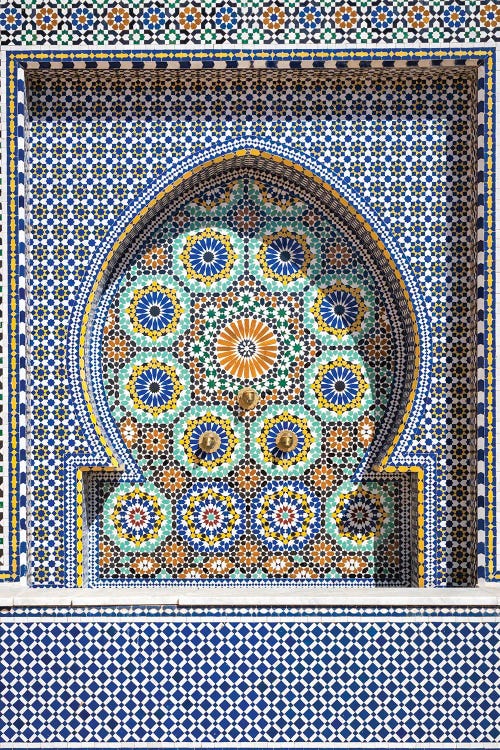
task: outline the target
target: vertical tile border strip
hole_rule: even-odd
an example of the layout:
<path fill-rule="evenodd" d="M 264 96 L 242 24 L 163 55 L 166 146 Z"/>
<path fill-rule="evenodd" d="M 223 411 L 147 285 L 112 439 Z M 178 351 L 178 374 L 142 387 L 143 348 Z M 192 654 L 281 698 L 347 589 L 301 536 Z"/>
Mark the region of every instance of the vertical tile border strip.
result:
<path fill-rule="evenodd" d="M 2 393 L 0 405 L 0 445 L 3 456 L 9 455 L 5 449 L 8 445 L 5 433 L 7 421 L 5 411 L 7 404 L 8 384 L 8 365 L 6 360 L 8 327 L 6 324 L 8 312 L 7 296 L 5 284 L 9 276 L 6 261 L 7 256 L 6 231 L 7 204 L 5 182 L 7 171 L 7 149 L 3 147 L 0 151 L 0 292 L 0 358 Z M 9 461 L 4 461 L 0 474 L 0 570 L 9 570 L 10 566 L 9 551 L 9 531 L 10 527 L 8 493 L 8 481 L 7 476 Z M 5 85 L 0 85 L 0 135 L 3 144 L 7 142 L 6 119 L 6 89 Z M 6 81 L 5 56 L 0 55 L 0 83 Z"/>
<path fill-rule="evenodd" d="M 485 308 L 484 341 L 484 361 L 485 371 L 483 401 L 485 428 L 485 495 L 478 497 L 478 511 L 482 500 L 485 504 L 485 529 L 487 557 L 487 567 L 485 574 L 486 580 L 500 580 L 500 561 L 497 554 L 498 549 L 496 518 L 495 435 L 495 413 L 496 409 L 495 390 L 495 217 L 495 75 L 494 57 L 495 52 L 491 52 L 485 60 L 485 124 L 484 145 L 485 178 L 483 182 L 485 190 L 485 234 L 483 244 L 485 274 L 483 292 Z M 478 408 L 482 402 L 479 396 Z"/>
<path fill-rule="evenodd" d="M 6 272 L 3 290 L 2 312 L 6 312 L 2 322 L 5 327 L 3 334 L 5 368 L 2 377 L 4 401 L 2 410 L 5 432 L 4 436 L 9 458 L 2 480 L 8 499 L 4 543 L 6 570 L 0 570 L 0 579 L 20 580 L 20 509 L 25 512 L 26 490 L 22 491 L 18 481 L 19 438 L 21 433 L 19 429 L 20 404 L 18 400 L 20 363 L 18 359 L 18 318 L 17 301 L 21 291 L 17 259 L 17 249 L 24 254 L 24 181 L 20 179 L 24 163 L 24 78 L 22 70 L 15 60 L 2 58 L 4 127 L 6 146 L 2 157 L 5 185 L 3 200 L 4 217 L 3 236 L 4 255 L 1 268 Z"/>
<path fill-rule="evenodd" d="M 485 410 L 480 401 L 479 396 L 481 384 L 485 382 L 485 348 L 484 344 L 485 332 L 485 303 L 484 299 L 485 277 L 484 231 L 485 215 L 485 140 L 484 136 L 485 126 L 485 64 L 480 64 L 478 68 L 477 136 L 478 179 L 477 190 L 477 336 L 477 386 L 478 392 L 477 415 L 477 477 L 478 497 L 477 520 L 478 546 L 477 553 L 478 579 L 485 579 L 485 548 L 484 539 L 480 539 L 484 532 L 484 497 L 486 492 L 485 475 Z M 481 506 L 481 496 L 483 500 Z"/>
<path fill-rule="evenodd" d="M 495 164 L 495 50 L 489 50 L 478 69 L 478 165 L 477 278 L 478 312 L 478 366 L 477 383 L 478 393 L 477 418 L 478 506 L 477 510 L 478 536 L 478 581 L 500 581 L 500 559 L 498 559 L 496 482 L 495 469 L 496 456 L 495 443 L 495 416 L 496 408 L 495 385 Z"/>
<path fill-rule="evenodd" d="M 4 108 L 8 136 L 7 159 L 7 245 L 9 256 L 9 312 L 11 325 L 8 357 L 8 408 L 10 471 L 10 528 L 9 539 L 10 567 L 8 571 L 0 571 L 0 579 L 17 580 L 26 573 L 26 542 L 24 537 L 26 530 L 26 454 L 25 431 L 26 408 L 25 343 L 25 261 L 24 184 L 23 165 L 24 151 L 24 70 L 27 66 L 35 68 L 73 68 L 78 57 L 78 66 L 108 67 L 113 57 L 112 67 L 137 63 L 142 67 L 155 67 L 158 62 L 177 68 L 189 68 L 193 65 L 213 67 L 321 67 L 330 60 L 340 68 L 400 63 L 431 65 L 448 59 L 450 64 L 466 64 L 468 59 L 477 62 L 479 71 L 485 70 L 484 81 L 479 77 L 479 109 L 484 96 L 484 134 L 479 120 L 478 146 L 479 166 L 479 218 L 484 205 L 484 221 L 478 221 L 478 261 L 484 251 L 484 262 L 478 269 L 478 305 L 484 300 L 484 323 L 478 331 L 478 471 L 479 553 L 486 563 L 478 572 L 488 580 L 500 580 L 500 565 L 496 560 L 496 527 L 494 420 L 495 399 L 494 392 L 494 161 L 494 48 L 398 49 L 285 49 L 209 50 L 199 49 L 159 51 L 83 49 L 43 51 L 35 49 L 19 50 L 11 47 L 4 52 L 7 89 Z M 485 179 L 481 180 L 481 149 L 483 145 Z M 481 193 L 481 181 L 484 186 L 484 199 Z M 481 425 L 481 414 L 484 420 L 484 429 Z"/>

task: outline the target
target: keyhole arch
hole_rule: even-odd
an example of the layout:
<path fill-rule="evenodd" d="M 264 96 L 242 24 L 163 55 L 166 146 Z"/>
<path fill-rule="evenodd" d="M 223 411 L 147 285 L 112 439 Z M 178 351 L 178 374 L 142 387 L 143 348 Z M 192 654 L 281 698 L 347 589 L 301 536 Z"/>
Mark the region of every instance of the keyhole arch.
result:
<path fill-rule="evenodd" d="M 103 316 L 100 305 L 104 290 L 118 267 L 139 238 L 169 206 L 183 195 L 203 188 L 213 179 L 225 175 L 228 179 L 249 169 L 272 177 L 276 170 L 293 185 L 309 191 L 328 211 L 333 212 L 356 237 L 360 238 L 378 265 L 390 279 L 390 288 L 398 310 L 400 324 L 395 333 L 400 340 L 395 349 L 402 353 L 396 365 L 403 385 L 392 403 L 387 418 L 390 428 L 375 442 L 363 465 L 359 467 L 359 475 L 375 466 L 388 469 L 400 467 L 406 457 L 398 451 L 398 443 L 404 442 L 404 435 L 410 416 L 414 421 L 417 411 L 416 404 L 424 379 L 419 370 L 422 348 L 422 340 L 426 340 L 425 315 L 414 309 L 412 292 L 408 290 L 413 281 L 405 268 L 403 255 L 394 245 L 380 222 L 376 229 L 368 222 L 358 210 L 359 201 L 336 175 L 329 175 L 336 187 L 297 161 L 253 148 L 230 151 L 208 160 L 174 180 L 143 207 L 121 232 L 115 232 L 115 240 L 107 242 L 108 252 L 93 280 L 93 286 L 82 315 L 79 340 L 79 376 L 85 405 L 93 428 L 99 440 L 98 451 L 94 451 L 87 465 L 101 466 L 106 465 L 125 470 L 121 479 L 139 483 L 143 478 L 140 467 L 134 461 L 112 421 L 101 396 L 102 389 L 93 387 L 97 381 L 100 363 L 96 343 L 99 339 L 99 316 Z M 408 460 L 407 465 L 413 468 L 415 460 Z"/>
<path fill-rule="evenodd" d="M 426 374 L 420 369 L 423 347 L 427 342 L 425 311 L 414 309 L 419 302 L 418 296 L 408 291 L 409 284 L 415 283 L 404 264 L 404 257 L 388 236 L 381 221 L 376 229 L 363 216 L 355 205 L 344 196 L 350 192 L 345 184 L 342 192 L 301 163 L 270 152 L 253 148 L 232 150 L 201 163 L 172 182 L 144 206 L 121 231 L 109 249 L 96 275 L 82 316 L 78 348 L 78 385 L 86 406 L 85 412 L 86 422 L 90 418 L 93 430 L 99 437 L 99 455 L 110 465 L 123 466 L 125 454 L 120 448 L 120 438 L 110 440 L 110 430 L 102 427 L 108 420 L 102 418 L 102 402 L 88 385 L 97 379 L 91 365 L 96 364 L 96 353 L 92 344 L 95 316 L 103 289 L 117 264 L 136 239 L 167 204 L 185 191 L 208 182 L 214 177 L 224 173 L 228 175 L 244 166 L 254 170 L 271 173 L 277 169 L 288 177 L 292 185 L 306 186 L 328 206 L 348 221 L 355 234 L 362 236 L 364 244 L 392 278 L 393 289 L 401 311 L 402 331 L 406 341 L 406 360 L 398 365 L 407 371 L 404 377 L 405 387 L 398 405 L 391 417 L 394 422 L 398 411 L 400 416 L 391 438 L 382 445 L 374 446 L 373 457 L 377 452 L 377 461 L 382 467 L 390 464 L 392 455 L 402 437 L 410 415 L 416 415 L 417 397 L 423 390 Z M 339 183 L 338 175 L 329 175 L 333 182 Z M 413 347 L 413 351 L 408 351 L 408 346 Z"/>

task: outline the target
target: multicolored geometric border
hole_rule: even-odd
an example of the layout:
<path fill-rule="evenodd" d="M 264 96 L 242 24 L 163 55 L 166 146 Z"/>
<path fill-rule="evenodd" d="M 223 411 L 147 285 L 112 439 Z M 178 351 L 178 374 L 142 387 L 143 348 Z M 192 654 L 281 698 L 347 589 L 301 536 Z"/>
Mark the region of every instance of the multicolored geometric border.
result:
<path fill-rule="evenodd" d="M 160 66 L 185 67 L 236 67 L 240 65 L 266 67 L 331 67 L 342 68 L 374 65 L 390 67 L 399 63 L 424 66 L 474 63 L 484 70 L 484 77 L 480 77 L 480 122 L 484 118 L 479 134 L 484 143 L 479 144 L 480 174 L 480 202 L 485 214 L 479 228 L 479 297 L 485 301 L 484 329 L 479 336 L 479 363 L 485 367 L 479 374 L 479 413 L 484 415 L 484 429 L 480 428 L 478 440 L 480 532 L 484 532 L 485 539 L 479 542 L 480 563 L 484 557 L 485 575 L 490 581 L 500 578 L 495 566 L 494 436 L 493 307 L 493 167 L 494 49 L 417 50 L 249 50 L 244 53 L 228 52 L 221 54 L 211 50 L 128 52 L 115 52 L 91 50 L 74 52 L 6 51 L 7 93 L 4 109 L 8 116 L 9 153 L 7 245 L 10 251 L 10 317 L 12 322 L 9 361 L 12 368 L 9 419 L 12 446 L 11 517 L 13 532 L 11 536 L 11 569 L 0 575 L 9 580 L 16 580 L 25 573 L 25 541 L 19 536 L 25 525 L 25 501 L 26 453 L 23 420 L 25 408 L 23 399 L 24 369 L 24 216 L 22 161 L 23 151 L 23 118 L 24 68 L 47 68 L 53 65 L 65 68 L 85 64 L 107 68 L 125 63 L 140 67 Z M 76 522 L 81 542 L 82 519 L 77 517 Z M 484 162 L 484 205 L 481 192 Z M 20 387 L 18 402 L 16 394 L 18 379 Z M 482 507 L 485 515 L 483 527 L 481 516 Z M 19 343 L 19 359 L 15 358 Z M 480 259 L 484 250 L 484 264 Z"/>
<path fill-rule="evenodd" d="M 473 0 L 464 4 L 414 0 L 398 3 L 335 0 L 331 3 L 294 0 L 271 0 L 261 3 L 237 2 L 233 0 L 198 0 L 167 4 L 146 0 L 101 0 L 95 3 L 77 0 L 62 3 L 50 0 L 4 0 L 0 6 L 0 28 L 5 44 L 32 45 L 133 45 L 156 44 L 166 46 L 184 44 L 224 45 L 327 44 L 438 44 L 452 43 L 485 44 L 500 40 L 500 6 L 490 0 Z"/>

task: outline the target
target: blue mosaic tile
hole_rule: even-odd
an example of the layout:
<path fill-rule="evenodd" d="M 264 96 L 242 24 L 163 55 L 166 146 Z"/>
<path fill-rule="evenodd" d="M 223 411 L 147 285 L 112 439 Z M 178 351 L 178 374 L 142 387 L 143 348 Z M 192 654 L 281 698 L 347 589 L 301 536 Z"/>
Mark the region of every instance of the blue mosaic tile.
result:
<path fill-rule="evenodd" d="M 452 622 L 435 617 L 391 622 L 373 615 L 371 621 L 358 621 L 352 612 L 349 622 L 334 622 L 318 614 L 316 622 L 294 618 L 240 622 L 220 614 L 205 622 L 174 617 L 148 616 L 146 610 L 129 611 L 126 623 L 112 617 L 91 620 L 33 616 L 14 622 L 0 621 L 0 640 L 4 664 L 4 689 L 2 693 L 0 739 L 4 746 L 16 743 L 55 743 L 159 742 L 180 744 L 226 742 L 235 747 L 240 743 L 296 743 L 307 742 L 428 743 L 494 743 L 497 739 L 499 693 L 497 671 L 498 626 L 493 620 Z"/>
<path fill-rule="evenodd" d="M 469 516 L 463 513 L 458 507 L 450 508 L 449 513 L 442 515 L 442 508 L 438 510 L 438 515 L 436 515 L 436 509 L 434 499 L 430 503 L 427 499 L 426 512 L 427 521 L 426 532 L 427 535 L 425 549 L 426 558 L 427 576 L 426 580 L 435 582 L 447 580 L 451 583 L 460 581 L 460 576 L 457 578 L 454 573 L 445 574 L 445 568 L 449 563 L 447 556 L 442 552 L 436 552 L 439 548 L 439 529 L 458 529 L 462 522 L 465 529 L 468 524 L 469 531 L 473 531 L 473 527 L 469 522 Z M 480 430 L 479 441 L 480 439 L 479 464 L 479 474 L 478 478 L 479 484 L 479 521 L 480 541 L 478 549 L 481 575 L 484 574 L 484 565 L 486 562 L 486 575 L 494 578 L 495 574 L 494 550 L 491 546 L 491 531 L 487 532 L 491 510 L 492 507 L 494 512 L 494 493 L 490 474 L 485 474 L 482 469 L 484 459 L 491 464 L 492 460 L 492 447 L 491 437 Z M 61 488 L 59 495 L 61 499 L 65 498 L 64 520 L 59 510 L 56 511 L 56 527 L 62 522 L 65 529 L 67 547 L 69 555 L 66 559 L 72 567 L 77 556 L 76 549 L 77 544 L 71 531 L 74 527 L 75 519 L 75 509 L 73 505 L 73 497 L 71 494 L 70 485 L 67 485 L 65 489 Z M 69 572 L 67 577 L 63 579 L 63 571 L 64 565 L 62 555 L 62 548 L 58 547 L 58 543 L 51 539 L 48 545 L 41 544 L 39 553 L 35 553 L 35 560 L 37 565 L 45 566 L 47 561 L 49 566 L 57 571 L 55 578 L 51 579 L 60 583 L 64 580 L 68 582 L 74 581 L 73 573 Z M 463 566 L 464 571 L 467 566 L 464 562 L 458 562 L 462 555 L 465 546 L 460 531 L 455 536 L 455 530 L 450 532 L 446 532 L 448 535 L 448 548 L 452 550 L 453 566 Z M 420 455 L 419 462 L 424 466 L 425 482 L 427 490 L 427 498 L 434 498 L 436 492 L 434 483 L 436 478 L 435 472 L 433 464 L 433 459 Z M 24 530 L 24 510 L 23 499 L 21 495 L 21 505 L 14 504 L 11 509 L 12 513 L 11 518 L 16 529 L 19 518 L 22 529 Z M 13 546 L 11 550 L 21 551 L 21 560 L 25 560 L 25 545 L 23 534 L 20 539 L 14 537 L 11 543 Z M 72 471 L 78 466 L 78 460 L 71 457 L 68 457 L 66 465 L 66 480 L 70 476 Z M 353 197 L 348 195 L 351 188 L 346 184 L 342 184 L 342 189 L 345 195 L 349 196 L 353 205 L 356 205 L 357 196 Z M 24 90 L 23 76 L 17 73 L 17 84 L 21 95 Z M 483 520 L 484 509 L 482 494 L 485 490 L 487 494 L 486 504 L 489 509 L 486 515 L 486 521 Z M 486 274 L 486 280 L 491 279 L 491 261 L 487 259 Z M 341 60 L 342 55 L 339 55 L 334 65 L 339 68 L 345 67 L 346 63 Z M 491 329 L 491 313 L 487 310 L 486 320 L 489 332 Z M 198 162 L 188 158 L 185 162 L 185 167 L 188 168 Z M 249 138 L 245 144 L 250 148 L 256 144 L 257 140 Z M 44 545 L 48 550 L 55 549 L 55 557 L 50 551 L 48 559 L 43 551 Z M 486 127 L 491 128 L 491 112 L 489 112 L 486 122 Z M 487 229 L 491 220 L 487 210 L 486 216 L 485 229 Z M 481 285 L 483 267 L 480 263 L 479 270 L 479 284 Z M 491 161 L 486 160 L 486 166 L 489 174 L 491 177 Z M 23 443 L 24 437 L 21 435 L 21 466 L 23 459 Z M 486 440 L 486 452 L 482 452 L 481 443 L 482 440 Z M 371 190 L 366 187 L 366 197 L 372 200 Z M 487 475 L 488 477 L 488 485 L 483 491 L 482 486 Z M 19 109 L 22 117 L 23 107 L 22 98 L 19 103 Z M 489 541 L 486 546 L 482 540 L 486 534 Z M 73 62 L 63 63 L 63 66 L 73 67 Z M 324 66 L 325 62 L 321 60 L 321 55 L 318 56 L 320 66 Z M 161 177 L 157 177 L 157 186 L 160 188 L 161 184 Z M 301 57 L 300 67 L 308 64 Z M 266 64 L 276 65 L 276 62 L 267 60 Z M 435 568 L 435 562 L 441 558 L 441 563 L 438 563 L 438 568 Z M 18 131 L 20 136 L 22 136 L 22 123 Z M 263 140 L 264 148 L 271 142 Z M 20 473 L 21 487 L 23 483 L 23 473 Z M 16 553 L 12 557 L 14 565 L 16 562 Z M 199 53 L 200 60 L 203 60 L 203 53 Z M 20 153 L 22 153 L 22 142 L 20 141 Z M 491 64 L 489 61 L 488 66 L 488 70 L 490 70 Z M 205 65 L 209 64 L 209 60 L 205 60 Z M 275 148 L 279 154 L 280 147 Z M 482 388 L 482 380 L 478 385 Z M 469 575 L 473 576 L 472 568 Z M 349 56 L 355 57 L 355 52 Z M 365 171 L 364 178 L 369 173 Z M 255 53 L 256 57 L 259 57 L 259 53 Z M 484 360 L 480 359 L 480 366 Z M 436 56 L 439 57 L 439 52 L 436 52 Z M 288 53 L 289 58 L 294 56 Z M 450 455 L 447 460 L 451 460 L 451 453 Z M 60 472 L 59 476 L 62 480 L 62 475 Z M 189 67 L 189 62 L 184 63 Z M 407 241 L 412 241 L 409 236 Z M 361 208 L 366 209 L 365 204 Z M 485 385 L 489 382 L 487 378 Z M 483 83 L 480 78 L 480 85 Z M 134 205 L 133 198 L 131 205 Z M 76 393 L 72 395 L 76 398 Z M 414 56 L 418 57 L 417 52 Z M 347 60 L 349 55 L 344 58 Z M 480 230 L 480 239 L 482 239 L 481 234 Z M 55 473 L 54 478 L 58 475 Z M 133 216 L 133 212 L 129 215 Z M 444 550 L 443 546 L 440 550 Z"/>
<path fill-rule="evenodd" d="M 0 616 L 5 689 L 0 699 L 0 746 L 11 748 L 60 742 L 96 747 L 119 743 L 159 743 L 163 747 L 224 742 L 236 747 L 246 741 L 256 749 L 317 741 L 333 749 L 338 743 L 361 742 L 384 750 L 388 741 L 410 746 L 443 743 L 465 748 L 472 742 L 494 748 L 498 740 L 498 611 L 477 609 L 275 609 L 151 608 L 132 612 L 129 607 L 73 610 L 15 609 Z M 0 3 L 1 44 L 106 45 L 258 44 L 267 47 L 269 58 L 275 43 L 380 44 L 486 43 L 497 40 L 500 10 L 494 3 L 389 6 L 381 4 L 275 5 L 249 8 L 223 2 L 170 8 L 149 3 L 27 3 Z M 84 164 L 87 173 L 77 174 L 78 151 L 72 128 L 86 121 L 72 83 L 70 138 L 47 116 L 48 131 L 40 138 L 52 159 L 58 143 L 68 140 L 67 160 L 58 158 L 41 180 L 57 191 L 56 171 L 68 162 L 75 188 L 114 186 L 111 215 L 100 215 L 98 201 L 66 204 L 66 216 L 77 217 L 98 243 L 122 209 L 132 219 L 148 175 L 157 178 L 150 197 L 164 185 L 159 164 L 176 153 L 160 149 L 165 129 L 150 137 L 149 150 L 137 152 L 143 131 L 125 126 L 123 154 L 136 166 L 129 185 L 116 173 L 121 157 L 106 149 Z M 72 492 L 80 455 L 86 450 L 84 433 L 73 430 L 74 415 L 62 410 L 59 436 L 43 411 L 38 446 L 68 439 L 75 455 L 53 470 L 46 484 L 34 488 L 30 532 L 35 531 L 32 561 L 36 585 L 58 585 L 76 581 L 74 572 L 79 554 Z M 434 502 L 444 489 L 442 466 L 454 461 L 468 440 L 447 443 L 436 468 L 434 460 L 419 454 L 426 488 L 426 582 L 460 584 L 476 577 L 463 550 L 473 545 L 474 525 L 467 502 Z M 382 214 L 402 243 L 413 243 L 430 215 L 416 211 L 421 176 L 413 180 L 409 191 L 396 194 L 406 175 L 390 179 L 396 195 L 380 192 L 384 176 L 372 164 L 383 164 L 365 131 L 345 153 L 335 152 L 335 163 L 349 178 L 338 184 L 352 205 L 361 205 L 359 195 Z M 443 358 L 470 351 L 470 332 L 453 326 L 464 292 L 459 282 L 450 289 L 432 277 L 430 253 L 422 239 L 423 261 L 413 266 L 423 293 L 454 306 L 444 325 L 435 324 L 443 310 L 432 302 L 433 338 Z M 479 428 L 479 560 L 488 577 L 496 576 L 489 515 L 495 510 L 493 481 L 487 468 L 493 464 L 492 436 Z M 339 135 L 321 131 L 319 150 L 312 147 L 319 133 L 309 124 L 299 150 L 305 168 L 321 160 L 320 172 L 335 183 L 322 152 L 324 142 Z M 21 532 L 8 551 L 15 564 L 19 550 L 24 573 L 25 543 L 24 475 L 21 462 L 19 506 L 14 495 L 11 519 Z M 396 146 L 416 175 L 430 154 L 415 149 L 416 132 L 396 133 Z M 443 437 L 442 415 L 435 400 L 419 442 L 425 452 Z M 85 284 L 85 275 L 77 270 L 89 259 L 74 252 L 74 275 L 49 281 L 52 288 Z M 484 269 L 486 313 L 485 366 L 489 355 L 488 291 L 491 287 L 491 258 L 483 269 L 480 245 L 479 287 Z M 40 380 L 39 386 L 61 389 L 62 353 Z M 459 281 L 472 273 L 451 253 L 442 257 Z M 458 120 L 465 119 L 465 102 L 475 95 L 472 85 L 463 95 L 453 94 Z M 455 402 L 445 427 L 459 435 L 464 418 Z M 105 474 L 85 478 L 89 509 Z M 287 148 L 267 132 L 258 144 L 287 156 Z M 452 224 L 450 246 L 465 228 L 465 214 L 456 211 L 457 192 L 450 203 L 463 225 Z M 77 294 L 50 297 L 51 315 L 68 320 L 56 312 Z M 453 487 L 469 487 L 470 476 L 454 463 Z M 453 167 L 453 181 L 464 181 L 465 161 L 460 153 Z M 62 341 L 54 324 L 49 341 L 50 358 Z M 132 328 L 138 338 L 150 323 L 138 314 Z M 397 99 L 399 106 L 420 100 L 414 89 Z M 94 573 L 98 570 L 98 535 L 89 561 Z M 433 233 L 446 213 L 441 205 L 430 223 Z M 43 507 L 48 486 L 53 507 L 50 517 Z M 258 140 L 252 132 L 240 147 L 254 148 Z M 185 170 L 200 163 L 195 154 L 183 162 Z M 456 138 L 470 139 L 453 119 Z M 37 460 L 50 466 L 54 456 L 39 455 Z M 491 228 L 487 199 L 484 229 Z M 100 161 L 108 176 L 94 173 Z M 486 156 L 487 185 L 493 175 Z M 354 150 L 361 145 L 367 150 L 355 159 Z M 22 97 L 19 135 L 23 133 Z M 435 197 L 441 184 L 430 185 Z M 96 137 L 87 122 L 90 142 Z M 139 158 L 149 166 L 141 173 Z M 441 115 L 439 95 L 433 101 Z M 433 148 L 440 140 L 430 133 Z M 131 467 L 127 478 L 137 482 Z"/>

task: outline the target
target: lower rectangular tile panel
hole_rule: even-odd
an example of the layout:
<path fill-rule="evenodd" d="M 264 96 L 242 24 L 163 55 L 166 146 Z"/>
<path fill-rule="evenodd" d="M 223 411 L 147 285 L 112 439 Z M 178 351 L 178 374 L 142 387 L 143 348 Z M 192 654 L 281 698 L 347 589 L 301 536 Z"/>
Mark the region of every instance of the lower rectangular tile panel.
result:
<path fill-rule="evenodd" d="M 417 610 L 246 610 L 177 610 L 169 608 L 61 610 L 14 610 L 0 615 L 0 651 L 3 663 L 0 705 L 0 748 L 37 743 L 105 743 L 179 743 L 183 745 L 251 744 L 257 749 L 264 743 L 290 744 L 381 743 L 494 743 L 499 740 L 498 619 L 493 611 Z"/>

